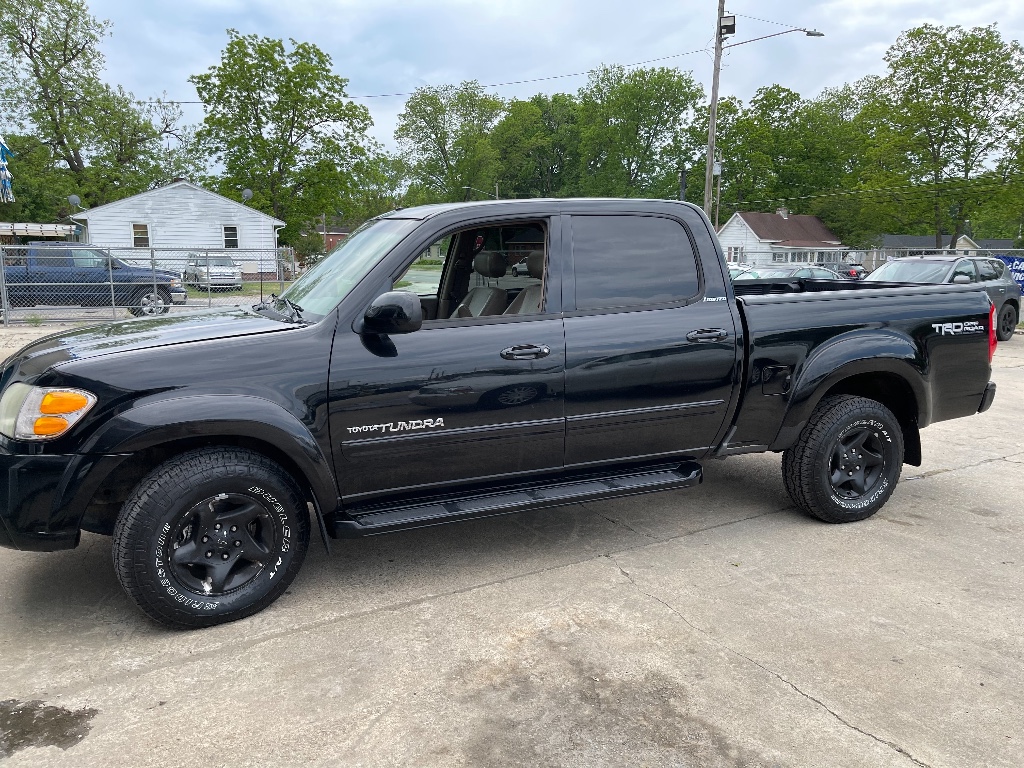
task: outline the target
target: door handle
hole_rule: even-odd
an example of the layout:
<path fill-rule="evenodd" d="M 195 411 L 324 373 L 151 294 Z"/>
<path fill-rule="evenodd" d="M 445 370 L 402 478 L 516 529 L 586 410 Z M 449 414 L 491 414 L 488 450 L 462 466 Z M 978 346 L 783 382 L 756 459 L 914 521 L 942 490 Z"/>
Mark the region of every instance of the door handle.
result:
<path fill-rule="evenodd" d="M 710 342 L 723 340 L 728 337 L 728 332 L 724 329 L 716 328 L 714 329 L 700 329 L 692 331 L 686 334 L 686 340 L 693 342 Z"/>
<path fill-rule="evenodd" d="M 542 358 L 550 354 L 551 350 L 549 346 L 543 345 L 524 344 L 510 347 L 504 349 L 500 352 L 500 356 L 504 359 L 509 360 L 522 360 Z"/>

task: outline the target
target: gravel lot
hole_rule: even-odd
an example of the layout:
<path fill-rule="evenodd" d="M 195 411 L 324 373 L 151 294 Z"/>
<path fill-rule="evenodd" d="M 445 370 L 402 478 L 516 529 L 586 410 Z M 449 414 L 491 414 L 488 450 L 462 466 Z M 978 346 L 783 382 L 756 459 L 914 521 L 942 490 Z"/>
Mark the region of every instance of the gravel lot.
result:
<path fill-rule="evenodd" d="M 1000 390 L 989 413 L 924 430 L 925 466 L 908 467 L 891 503 L 868 522 L 828 526 L 796 513 L 782 487 L 778 455 L 742 456 L 706 465 L 706 483 L 696 489 L 589 504 L 334 544 L 331 558 L 315 540 L 302 572 L 285 598 L 257 617 L 210 630 L 172 633 L 145 620 L 125 599 L 112 573 L 109 538 L 87 535 L 77 550 L 43 555 L 0 550 L 0 757 L 9 766 L 133 765 L 472 766 L 1014 766 L 1024 765 L 1024 513 L 1019 502 L 1024 443 L 1015 426 L 1024 403 L 1024 337 L 1018 336 L 997 351 L 994 374 Z M 8 354 L 42 329 L 0 330 L 0 355 Z"/>

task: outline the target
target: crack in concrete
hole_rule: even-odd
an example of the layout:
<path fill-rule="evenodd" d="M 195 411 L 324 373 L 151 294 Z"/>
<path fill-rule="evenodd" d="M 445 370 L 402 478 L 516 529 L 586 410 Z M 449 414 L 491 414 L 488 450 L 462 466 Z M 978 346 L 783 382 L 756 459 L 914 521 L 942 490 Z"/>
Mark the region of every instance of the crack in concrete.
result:
<path fill-rule="evenodd" d="M 180 668 L 181 664 L 213 658 L 224 653 L 239 653 L 293 635 L 317 630 L 352 619 L 360 619 L 380 613 L 395 612 L 425 604 L 431 601 L 470 593 L 474 591 L 513 582 L 518 579 L 526 578 L 600 560 L 615 555 L 636 551 L 717 529 L 742 523 L 785 511 L 793 507 L 788 506 L 778 510 L 772 510 L 747 517 L 733 520 L 645 543 L 595 555 L 490 581 L 470 585 L 445 592 L 429 594 L 395 603 L 343 614 L 301 624 L 236 643 L 226 643 L 222 646 L 149 666 L 144 666 L 115 675 L 106 675 L 99 680 L 91 679 L 72 685 L 50 689 L 47 693 L 49 698 L 81 694 L 96 686 L 140 678 L 150 673 L 168 669 Z"/>
<path fill-rule="evenodd" d="M 932 768 L 928 764 L 916 758 L 908 751 L 896 743 L 873 734 L 851 723 L 819 699 L 807 693 L 781 675 L 763 664 L 726 644 L 706 630 L 696 625 L 688 619 L 677 609 L 661 598 L 645 590 L 638 584 L 630 573 L 625 570 L 613 555 L 608 555 L 611 561 L 636 591 L 666 608 L 690 628 L 702 635 L 714 645 L 752 664 L 789 687 L 801 696 L 814 703 L 843 725 L 888 747 L 905 757 L 921 768 Z"/>
<path fill-rule="evenodd" d="M 931 470 L 920 474 L 902 477 L 902 481 L 907 482 L 917 480 L 930 478 L 939 475 L 971 468 L 975 468 L 990 463 L 1001 461 L 1006 461 L 1012 463 L 1018 463 L 1011 461 L 1016 457 L 1024 456 L 1024 451 L 1003 456 L 993 457 L 979 461 L 975 463 L 962 465 L 961 466 Z"/>

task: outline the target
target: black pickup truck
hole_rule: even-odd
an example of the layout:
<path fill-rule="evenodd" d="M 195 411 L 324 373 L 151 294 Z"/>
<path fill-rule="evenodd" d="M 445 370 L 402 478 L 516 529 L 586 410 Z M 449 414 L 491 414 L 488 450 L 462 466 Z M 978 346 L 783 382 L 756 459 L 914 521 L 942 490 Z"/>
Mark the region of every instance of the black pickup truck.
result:
<path fill-rule="evenodd" d="M 996 391 L 988 376 L 995 342 L 992 304 L 983 290 L 967 285 L 895 285 L 866 282 L 808 281 L 731 284 L 713 229 L 701 211 L 688 204 L 648 200 L 516 200 L 429 206 L 393 212 L 366 223 L 283 294 L 259 305 L 121 322 L 51 335 L 22 349 L 0 368 L 0 545 L 42 551 L 76 547 L 82 530 L 113 535 L 113 564 L 126 592 L 148 616 L 172 626 L 207 626 L 250 615 L 279 598 L 300 567 L 314 526 L 328 540 L 698 484 L 702 461 L 748 452 L 781 452 L 784 483 L 798 507 L 827 522 L 859 521 L 875 513 L 892 494 L 904 463 L 921 463 L 920 427 L 987 410 Z"/>

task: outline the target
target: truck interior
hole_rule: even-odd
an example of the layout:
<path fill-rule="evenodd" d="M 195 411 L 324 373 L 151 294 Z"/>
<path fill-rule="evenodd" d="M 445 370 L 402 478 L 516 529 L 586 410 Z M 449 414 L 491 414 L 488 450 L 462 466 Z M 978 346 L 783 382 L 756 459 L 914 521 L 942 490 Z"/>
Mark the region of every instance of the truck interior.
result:
<path fill-rule="evenodd" d="M 543 312 L 547 247 L 547 231 L 543 222 L 518 222 L 465 229 L 447 235 L 426 248 L 394 283 L 394 288 L 411 290 L 420 296 L 426 320 L 451 319 L 470 319 L 483 317 L 539 314 Z"/>

